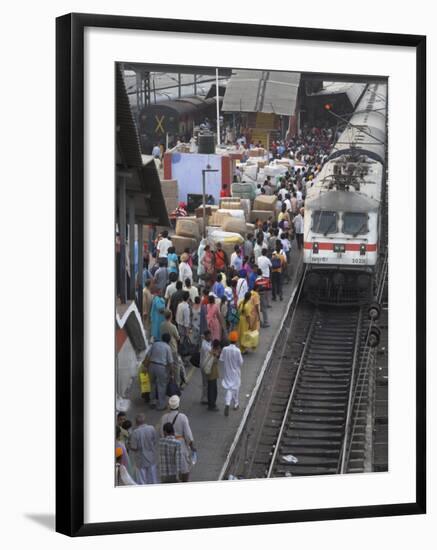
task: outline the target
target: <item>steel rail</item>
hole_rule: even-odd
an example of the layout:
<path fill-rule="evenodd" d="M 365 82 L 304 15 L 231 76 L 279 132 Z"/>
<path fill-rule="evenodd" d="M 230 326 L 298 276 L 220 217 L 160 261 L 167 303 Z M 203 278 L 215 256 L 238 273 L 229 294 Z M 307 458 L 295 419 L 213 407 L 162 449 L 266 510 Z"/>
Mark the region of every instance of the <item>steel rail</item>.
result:
<path fill-rule="evenodd" d="M 304 362 L 307 350 L 311 342 L 311 334 L 314 328 L 315 323 L 318 316 L 318 310 L 316 309 L 313 314 L 313 316 L 310 324 L 299 364 L 285 410 L 279 433 L 276 439 L 275 447 L 272 456 L 266 478 L 271 478 L 272 471 L 275 465 L 280 443 L 285 427 L 288 422 L 288 414 L 292 403 Z"/>
<path fill-rule="evenodd" d="M 285 329 L 285 333 L 280 355 L 279 365 L 276 371 L 275 379 L 273 381 L 270 392 L 268 396 L 268 402 L 272 401 L 272 397 L 275 390 L 275 385 L 281 370 L 281 367 L 283 363 L 284 353 L 293 324 L 296 313 L 299 306 L 301 294 L 303 289 L 307 267 L 308 266 L 304 265 L 303 269 L 295 297 L 295 305 L 290 319 L 288 325 Z M 263 420 L 261 424 L 264 424 L 268 413 L 268 407 L 265 407 L 265 411 L 263 416 Z"/>
<path fill-rule="evenodd" d="M 273 341 L 272 345 L 267 354 L 263 365 L 259 374 L 253 390 L 247 407 L 244 412 L 243 417 L 238 428 L 235 436 L 219 475 L 218 479 L 219 481 L 223 479 L 231 463 L 231 460 L 236 449 L 240 441 L 242 434 L 250 413 L 257 397 L 259 389 L 264 378 L 265 373 L 270 363 L 272 354 L 278 338 L 284 328 L 287 316 L 292 305 L 296 300 L 296 304 L 290 321 L 293 322 L 296 310 L 302 290 L 306 272 L 307 266 L 304 266 L 302 272 L 297 276 L 301 278 L 298 287 L 293 293 L 288 304 L 286 313 L 283 317 L 282 324 Z M 302 268 L 302 259 L 298 265 L 298 270 Z"/>
<path fill-rule="evenodd" d="M 349 437 L 349 432 L 352 415 L 354 404 L 354 400 L 353 400 L 356 376 L 356 368 L 360 347 L 362 320 L 362 308 L 360 308 L 357 323 L 355 338 L 355 342 L 350 385 L 348 398 L 346 419 L 344 433 L 343 443 L 340 456 L 341 460 L 339 469 L 339 473 L 344 473 Z"/>
<path fill-rule="evenodd" d="M 371 330 L 374 324 L 374 320 L 371 319 L 368 329 L 364 346 L 368 348 L 368 355 L 364 353 L 360 365 L 357 380 L 358 380 L 363 376 L 366 380 L 369 375 L 369 367 L 371 359 L 374 361 L 375 357 L 371 349 L 368 345 Z M 377 302 L 380 303 L 384 289 L 387 274 L 388 262 L 388 254 L 386 249 L 384 256 L 383 264 L 381 269 L 382 275 L 378 283 L 377 298 Z M 359 396 L 357 402 L 357 386 L 355 387 L 354 398 L 354 408 L 359 409 L 362 402 L 365 385 L 362 380 Z M 347 453 L 347 460 L 346 469 L 348 465 L 352 445 L 355 435 L 357 423 L 357 415 L 354 419 L 350 439 L 350 444 Z"/>

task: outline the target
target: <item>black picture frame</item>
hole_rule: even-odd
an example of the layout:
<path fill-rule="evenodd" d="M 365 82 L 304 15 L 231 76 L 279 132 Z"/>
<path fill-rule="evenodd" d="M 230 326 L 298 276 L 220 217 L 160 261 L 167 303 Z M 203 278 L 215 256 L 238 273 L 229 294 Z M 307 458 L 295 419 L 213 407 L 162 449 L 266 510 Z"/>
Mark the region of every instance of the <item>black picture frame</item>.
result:
<path fill-rule="evenodd" d="M 416 514 L 426 513 L 426 382 L 425 375 L 426 353 L 426 189 L 426 36 L 227 23 L 88 14 L 68 14 L 56 19 L 56 160 L 56 349 L 57 378 L 56 383 L 56 446 L 57 460 L 56 483 L 56 531 L 71 536 L 78 536 L 265 524 Z M 416 180 L 417 184 L 416 231 L 417 262 L 416 267 L 416 404 L 416 498 L 414 502 L 386 505 L 191 517 L 85 524 L 84 519 L 84 260 L 83 254 L 84 230 L 84 32 L 85 27 L 96 27 L 255 37 L 397 46 L 415 48 L 417 64 L 416 85 Z"/>

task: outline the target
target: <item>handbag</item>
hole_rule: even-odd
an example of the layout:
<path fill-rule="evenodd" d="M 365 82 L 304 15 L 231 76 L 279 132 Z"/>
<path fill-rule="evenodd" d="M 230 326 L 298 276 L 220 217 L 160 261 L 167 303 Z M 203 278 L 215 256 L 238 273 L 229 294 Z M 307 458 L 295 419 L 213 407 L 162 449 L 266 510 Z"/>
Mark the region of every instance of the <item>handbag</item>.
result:
<path fill-rule="evenodd" d="M 243 334 L 241 341 L 241 345 L 246 348 L 255 348 L 258 346 L 259 342 L 259 331 L 257 330 L 251 330 L 253 331 L 248 331 Z"/>
<path fill-rule="evenodd" d="M 150 393 L 151 389 L 149 374 L 140 371 L 139 376 L 141 394 L 148 393 Z"/>
<path fill-rule="evenodd" d="M 175 379 L 170 379 L 167 385 L 166 392 L 166 396 L 170 397 L 174 395 L 180 396 L 181 395 L 181 391 L 179 387 L 174 380 Z"/>
<path fill-rule="evenodd" d="M 203 370 L 206 375 L 208 375 L 211 373 L 215 358 L 213 354 L 210 352 L 206 355 L 205 361 L 203 366 Z"/>
<path fill-rule="evenodd" d="M 191 355 L 190 359 L 190 363 L 195 367 L 199 368 L 200 366 L 200 353 L 201 352 L 197 351 Z"/>
<path fill-rule="evenodd" d="M 181 342 L 179 344 L 179 354 L 183 357 L 189 356 L 194 354 L 197 350 L 197 346 L 191 342 L 190 338 L 186 335 Z"/>

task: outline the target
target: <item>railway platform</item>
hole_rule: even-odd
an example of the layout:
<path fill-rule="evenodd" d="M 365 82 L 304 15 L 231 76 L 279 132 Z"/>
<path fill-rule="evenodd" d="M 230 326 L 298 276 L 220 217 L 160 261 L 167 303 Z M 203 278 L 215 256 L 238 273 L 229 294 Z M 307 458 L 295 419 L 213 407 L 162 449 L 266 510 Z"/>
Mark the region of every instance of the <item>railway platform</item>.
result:
<path fill-rule="evenodd" d="M 218 479 L 256 384 L 258 377 L 274 346 L 276 338 L 280 331 L 299 281 L 299 273 L 302 260 L 302 252 L 298 250 L 294 240 L 291 254 L 292 276 L 290 282 L 283 285 L 283 301 L 273 302 L 269 314 L 270 327 L 261 329 L 259 347 L 245 355 L 242 370 L 240 396 L 240 407 L 237 411 L 231 409 L 228 417 L 224 417 L 224 391 L 219 378 L 217 404 L 220 410 L 216 412 L 208 411 L 206 406 L 200 403 L 202 382 L 200 370 L 191 366 L 187 373 L 188 383 L 182 391 L 180 410 L 188 416 L 198 454 L 198 460 L 191 473 L 190 481 L 210 481 Z M 136 380 L 131 395 L 132 402 L 128 415 L 133 422 L 136 414 L 143 412 L 146 416 L 146 422 L 158 428 L 163 412 L 152 409 L 142 400 Z"/>

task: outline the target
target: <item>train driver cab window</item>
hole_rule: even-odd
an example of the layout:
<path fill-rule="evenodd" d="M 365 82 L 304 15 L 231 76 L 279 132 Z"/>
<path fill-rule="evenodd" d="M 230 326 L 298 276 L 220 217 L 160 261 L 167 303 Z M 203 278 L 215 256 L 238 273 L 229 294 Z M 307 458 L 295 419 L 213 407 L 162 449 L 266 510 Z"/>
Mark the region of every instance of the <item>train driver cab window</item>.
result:
<path fill-rule="evenodd" d="M 348 234 L 355 236 L 365 234 L 369 232 L 368 223 L 368 217 L 367 213 L 361 213 L 345 212 L 343 215 L 343 233 Z"/>
<path fill-rule="evenodd" d="M 337 233 L 337 224 L 338 216 L 337 212 L 333 211 L 314 211 L 312 217 L 312 228 L 311 228 L 314 233 L 320 233 L 324 235 L 331 233 Z"/>

